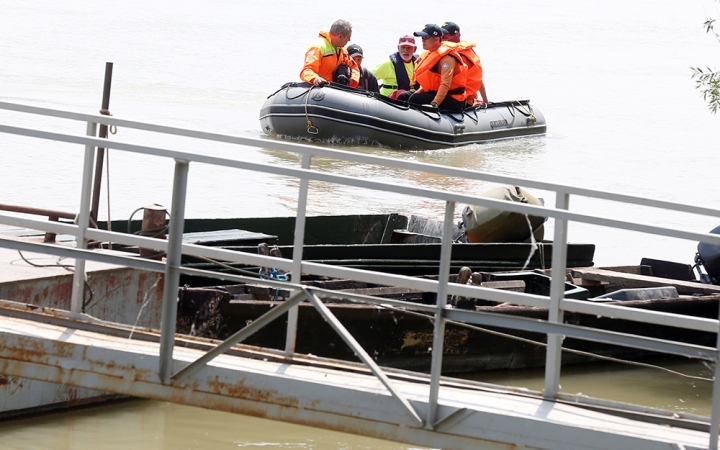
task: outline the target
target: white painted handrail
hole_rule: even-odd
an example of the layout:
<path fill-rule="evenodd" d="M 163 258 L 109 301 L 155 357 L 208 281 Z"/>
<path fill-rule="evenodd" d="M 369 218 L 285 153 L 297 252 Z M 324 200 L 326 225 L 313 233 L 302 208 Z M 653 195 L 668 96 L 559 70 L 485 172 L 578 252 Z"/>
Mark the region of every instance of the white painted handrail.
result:
<path fill-rule="evenodd" d="M 191 255 L 245 264 L 276 267 L 294 274 L 290 283 L 281 283 L 284 288 L 304 294 L 334 326 L 336 330 L 351 347 L 358 344 L 319 302 L 313 290 L 300 285 L 300 273 L 350 279 L 436 292 L 439 301 L 433 306 L 340 293 L 334 295 L 360 302 L 382 304 L 434 314 L 435 330 L 428 411 L 424 421 L 392 386 L 380 369 L 370 360 L 366 361 L 372 370 L 409 412 L 417 425 L 431 428 L 439 422 L 436 409 L 445 320 L 451 319 L 473 324 L 490 325 L 548 334 L 545 395 L 550 398 L 558 396 L 562 340 L 564 336 L 710 360 L 718 365 L 718 349 L 580 327 L 563 323 L 564 310 L 717 333 L 719 320 L 706 319 L 585 302 L 563 298 L 567 229 L 572 221 L 720 245 L 720 235 L 702 233 L 571 211 L 571 196 L 589 197 L 719 218 L 720 210 L 700 206 L 632 196 L 623 194 L 409 161 L 405 161 L 282 141 L 250 138 L 136 122 L 102 115 L 87 114 L 1 102 L 0 110 L 80 121 L 87 123 L 87 136 L 0 124 L 0 133 L 4 133 L 75 144 L 86 151 L 78 224 L 65 224 L 0 214 L 0 223 L 60 234 L 71 234 L 78 238 L 78 248 L 35 243 L 0 236 L 0 246 L 89 260 L 107 262 L 166 273 L 165 281 L 159 375 L 165 383 L 173 383 L 172 373 L 177 287 L 180 274 L 185 273 L 248 282 L 248 277 L 216 273 L 180 267 L 180 256 Z M 402 194 L 443 201 L 447 204 L 439 281 L 313 263 L 302 260 L 307 193 L 309 180 Z M 300 182 L 294 260 L 289 260 L 181 243 L 188 170 L 195 163 L 207 164 L 297 178 Z M 553 252 L 553 272 L 562 275 L 552 277 L 550 297 L 447 283 L 451 243 L 452 217 L 456 203 L 465 203 L 555 219 L 555 236 Z M 169 158 L 175 161 L 171 229 L 169 241 L 87 228 L 87 219 L 92 161 L 95 147 Z M 555 207 L 541 207 L 486 198 L 448 190 L 439 190 L 332 174 L 311 169 L 311 159 L 315 156 L 496 183 L 520 185 L 554 192 L 557 200 Z M 97 123 L 241 146 L 261 147 L 303 155 L 301 167 L 287 167 L 223 158 L 130 142 L 100 139 L 93 136 Z M 448 294 L 547 308 L 550 313 L 547 321 L 452 309 L 445 304 Z M 83 245 L 89 238 L 167 251 L 166 263 L 88 250 Z M 716 449 L 720 415 L 720 390 L 716 381 L 714 385 L 710 449 Z M 286 353 L 294 352 L 296 306 L 287 305 L 290 315 Z M 76 267 L 73 298 L 78 298 L 85 265 L 81 262 Z M 266 280 L 267 285 L 280 285 L 277 281 Z"/>

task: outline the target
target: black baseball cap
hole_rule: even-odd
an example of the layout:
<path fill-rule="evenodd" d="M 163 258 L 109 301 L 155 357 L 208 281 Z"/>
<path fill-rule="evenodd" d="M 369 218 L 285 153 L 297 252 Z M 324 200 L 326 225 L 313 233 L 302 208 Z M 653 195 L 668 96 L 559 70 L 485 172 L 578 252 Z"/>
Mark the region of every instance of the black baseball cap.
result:
<path fill-rule="evenodd" d="M 458 25 L 453 22 L 445 22 L 442 26 L 442 30 L 443 34 L 454 35 L 460 33 L 460 29 Z"/>
<path fill-rule="evenodd" d="M 414 36 L 423 36 L 442 37 L 443 33 L 442 28 L 435 24 L 426 24 L 424 29 L 422 31 L 414 32 Z"/>
<path fill-rule="evenodd" d="M 362 48 L 358 45 L 357 44 L 353 44 L 347 47 L 347 49 L 348 53 L 351 58 L 355 56 L 359 56 L 363 57 L 363 52 Z"/>

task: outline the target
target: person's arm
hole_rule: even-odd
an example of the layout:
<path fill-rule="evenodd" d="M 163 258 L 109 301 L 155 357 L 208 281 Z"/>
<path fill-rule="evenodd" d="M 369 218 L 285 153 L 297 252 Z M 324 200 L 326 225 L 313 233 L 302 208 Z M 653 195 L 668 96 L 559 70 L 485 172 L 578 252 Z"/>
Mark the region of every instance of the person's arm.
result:
<path fill-rule="evenodd" d="M 456 59 L 452 56 L 446 55 L 438 63 L 440 71 L 441 81 L 438 91 L 433 101 L 439 106 L 445 98 L 449 90 L 452 80 L 457 63 Z"/>
<path fill-rule="evenodd" d="M 486 92 L 485 88 L 484 81 L 482 81 L 480 87 L 478 91 L 484 103 L 488 103 Z"/>
<path fill-rule="evenodd" d="M 304 65 L 300 75 L 301 80 L 311 84 L 318 85 L 326 83 L 328 81 L 318 75 L 319 70 L 322 57 L 322 53 L 320 48 L 314 45 L 312 45 L 307 51 L 305 57 Z"/>

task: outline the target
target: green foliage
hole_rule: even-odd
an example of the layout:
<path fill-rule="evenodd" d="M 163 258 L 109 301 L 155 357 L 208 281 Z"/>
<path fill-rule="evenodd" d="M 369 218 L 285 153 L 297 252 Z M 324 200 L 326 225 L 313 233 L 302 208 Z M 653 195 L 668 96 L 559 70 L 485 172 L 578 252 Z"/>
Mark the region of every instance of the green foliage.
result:
<path fill-rule="evenodd" d="M 710 68 L 706 68 L 706 71 L 698 67 L 692 67 L 693 73 L 692 77 L 696 82 L 696 88 L 702 92 L 704 101 L 708 102 L 708 108 L 715 114 L 720 106 L 720 72 L 711 70 Z"/>
<path fill-rule="evenodd" d="M 693 73 L 692 77 L 696 83 L 696 88 L 702 92 L 704 101 L 706 101 L 711 112 L 716 113 L 720 107 L 720 71 L 714 71 L 708 67 L 704 70 L 699 67 L 691 67 Z M 708 18 L 704 23 L 706 33 L 711 34 L 720 42 L 720 35 L 714 29 L 714 24 L 716 19 L 712 19 Z"/>

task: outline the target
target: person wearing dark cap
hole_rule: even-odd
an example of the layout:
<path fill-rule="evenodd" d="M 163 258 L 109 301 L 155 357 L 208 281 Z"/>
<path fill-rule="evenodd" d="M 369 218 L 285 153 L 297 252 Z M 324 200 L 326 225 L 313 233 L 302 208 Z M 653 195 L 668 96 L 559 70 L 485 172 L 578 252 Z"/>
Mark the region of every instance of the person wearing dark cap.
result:
<path fill-rule="evenodd" d="M 374 74 L 361 65 L 364 56 L 362 48 L 356 44 L 352 44 L 347 47 L 347 49 L 349 56 L 357 65 L 360 74 L 358 88 L 373 92 L 379 93 L 379 89 L 378 82 Z"/>
<path fill-rule="evenodd" d="M 488 103 L 487 96 L 483 79 L 483 72 L 479 57 L 474 49 L 476 43 L 474 42 L 461 40 L 460 29 L 458 25 L 453 22 L 446 22 L 442 25 L 444 45 L 454 48 L 462 57 L 468 68 L 468 76 L 466 84 L 466 92 L 467 94 L 466 103 L 472 107 L 478 101 L 477 96 L 480 95 L 483 103 Z"/>
<path fill-rule="evenodd" d="M 443 45 L 442 40 L 443 33 L 442 28 L 435 24 L 427 24 L 422 31 L 414 32 L 415 36 L 421 37 L 425 52 L 416 60 L 415 73 L 416 80 L 420 84 L 420 88 L 406 100 L 411 104 L 424 105 L 428 104 L 432 107 L 451 111 L 460 112 L 464 109 L 466 96 L 465 91 L 465 85 L 467 78 L 467 67 L 460 56 L 455 50 Z M 406 92 L 397 97 L 403 101 Z"/>
<path fill-rule="evenodd" d="M 385 96 L 391 96 L 396 92 L 408 91 L 419 88 L 414 78 L 414 63 L 418 56 L 415 52 L 417 48 L 414 37 L 409 35 L 403 35 L 399 40 L 397 47 L 398 51 L 390 55 L 389 58 L 380 63 L 372 70 L 375 75 L 382 83 L 380 93 Z"/>
<path fill-rule="evenodd" d="M 336 69 L 343 64 L 349 66 L 349 83 L 350 87 L 357 87 L 359 80 L 359 71 L 353 60 L 349 57 L 347 51 L 344 47 L 351 39 L 352 29 L 350 22 L 343 20 L 337 20 L 332 25 L 329 32 L 321 31 L 318 37 L 310 46 L 306 52 L 304 65 L 300 75 L 300 79 L 315 86 L 320 86 L 332 80 Z"/>

